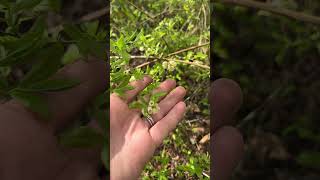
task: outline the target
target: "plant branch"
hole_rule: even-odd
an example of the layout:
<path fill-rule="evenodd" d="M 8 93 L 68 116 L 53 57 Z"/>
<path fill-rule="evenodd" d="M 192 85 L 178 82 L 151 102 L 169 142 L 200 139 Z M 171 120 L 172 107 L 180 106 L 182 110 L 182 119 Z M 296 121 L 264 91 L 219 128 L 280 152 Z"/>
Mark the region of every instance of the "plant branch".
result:
<path fill-rule="evenodd" d="M 181 63 L 186 64 L 197 66 L 201 68 L 207 69 L 211 69 L 210 68 L 209 66 L 200 64 L 193 62 L 177 59 L 161 57 L 155 57 L 139 56 L 130 56 L 130 59 L 144 59 L 148 60 L 149 59 L 153 61 L 146 62 L 135 67 L 133 68 L 141 68 L 148 65 L 152 63 L 160 60 L 167 61 L 173 61 Z M 110 58 L 118 59 L 121 57 L 117 56 L 111 56 Z"/>
<path fill-rule="evenodd" d="M 270 12 L 276 14 L 288 17 L 289 18 L 301 21 L 318 25 L 320 25 L 320 17 L 314 16 L 299 12 L 271 5 L 267 3 L 258 2 L 251 0 L 215 0 L 218 2 L 229 4 L 238 5 L 248 7 L 262 10 Z"/>
<path fill-rule="evenodd" d="M 85 22 L 91 21 L 99 18 L 105 15 L 109 12 L 109 7 L 104 7 L 106 8 L 103 8 L 99 10 L 93 12 L 83 16 L 78 20 L 77 19 L 76 24 L 79 24 Z M 56 32 L 54 31 L 59 31 L 63 29 L 63 23 L 61 24 L 56 26 L 48 29 L 48 32 L 51 33 Z"/>
<path fill-rule="evenodd" d="M 78 20 L 79 23 L 84 22 L 86 22 L 94 20 L 99 18 L 109 13 L 109 7 L 104 7 L 106 8 L 103 8 L 99 10 L 93 12 L 83 16 Z"/>
<path fill-rule="evenodd" d="M 194 46 L 179 50 L 175 52 L 171 53 L 166 56 L 167 57 L 173 56 L 181 53 L 195 49 L 205 46 L 210 45 L 210 42 L 208 42 L 206 43 Z"/>
<path fill-rule="evenodd" d="M 150 13 L 144 10 L 133 3 L 129 1 L 127 1 L 129 4 L 144 14 L 148 16 L 148 18 L 153 19 L 154 19 L 155 16 L 150 14 Z"/>

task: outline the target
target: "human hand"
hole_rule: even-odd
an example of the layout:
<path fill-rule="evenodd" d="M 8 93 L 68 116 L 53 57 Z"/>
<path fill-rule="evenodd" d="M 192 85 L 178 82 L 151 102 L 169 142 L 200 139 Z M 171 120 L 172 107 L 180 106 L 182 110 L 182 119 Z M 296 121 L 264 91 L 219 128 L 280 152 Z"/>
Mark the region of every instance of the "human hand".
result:
<path fill-rule="evenodd" d="M 211 120 L 211 145 L 211 177 L 215 180 L 225 180 L 230 179 L 233 171 L 236 166 L 241 159 L 244 151 L 243 146 L 243 141 L 241 133 L 236 129 L 232 127 L 233 121 L 233 117 L 239 108 L 242 102 L 242 95 L 240 87 L 234 82 L 230 80 L 226 79 L 220 79 L 213 82 L 211 86 L 209 100 L 210 98 Z"/>
<path fill-rule="evenodd" d="M 164 139 L 176 126 L 183 116 L 185 111 L 185 103 L 182 101 L 187 91 L 182 87 L 176 87 L 175 81 L 171 80 L 167 80 L 161 83 L 155 92 L 164 92 L 169 94 L 160 100 L 159 104 L 160 110 L 155 114 L 152 117 L 156 124 L 149 129 L 148 123 L 141 118 L 141 112 L 136 109 L 129 109 L 128 104 L 133 101 L 138 94 L 152 82 L 151 77 L 144 77 L 144 79 L 136 81 L 130 84 L 135 88 L 126 93 L 124 98 L 122 99 L 115 94 L 110 94 L 110 145 L 111 167 L 110 176 L 112 180 L 129 180 L 138 179 L 145 165 L 151 158 L 157 147 L 161 144 Z"/>
<path fill-rule="evenodd" d="M 90 101 L 105 90 L 107 86 L 107 66 L 105 61 L 98 60 L 89 58 L 88 62 L 82 61 L 78 61 L 71 65 L 65 67 L 56 75 L 59 76 L 80 80 L 82 83 L 74 88 L 57 92 L 43 93 L 48 100 L 49 104 L 49 109 L 52 115 L 51 120 L 48 122 L 38 119 L 37 115 L 30 111 L 16 100 L 12 100 L 4 104 L 0 105 L 0 179 L 3 180 L 88 180 L 98 180 L 99 165 L 101 161 L 100 156 L 101 148 L 89 149 L 64 149 L 59 146 L 56 135 L 75 119 Z M 91 121 L 89 126 L 96 127 L 95 122 Z"/>

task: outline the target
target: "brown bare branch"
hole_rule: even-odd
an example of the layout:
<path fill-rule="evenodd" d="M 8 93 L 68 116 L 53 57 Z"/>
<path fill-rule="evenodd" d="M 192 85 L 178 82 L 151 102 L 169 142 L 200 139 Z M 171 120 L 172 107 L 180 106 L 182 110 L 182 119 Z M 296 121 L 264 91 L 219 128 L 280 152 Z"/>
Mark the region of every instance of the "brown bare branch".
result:
<path fill-rule="evenodd" d="M 248 7 L 262 10 L 270 12 L 275 14 L 280 15 L 293 19 L 305 22 L 310 23 L 317 25 L 320 25 L 320 17 L 314 16 L 299 12 L 283 8 L 271 5 L 267 3 L 259 2 L 251 0 L 216 0 L 216 2 L 222 2 L 220 3 L 230 4 Z"/>

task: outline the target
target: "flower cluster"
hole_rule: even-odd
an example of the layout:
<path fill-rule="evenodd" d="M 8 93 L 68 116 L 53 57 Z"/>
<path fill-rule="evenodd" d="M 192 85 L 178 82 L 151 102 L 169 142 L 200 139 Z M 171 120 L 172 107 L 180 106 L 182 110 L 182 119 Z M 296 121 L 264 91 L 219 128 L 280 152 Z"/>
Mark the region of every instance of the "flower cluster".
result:
<path fill-rule="evenodd" d="M 154 102 L 156 101 L 150 100 L 152 101 L 149 101 L 148 107 L 147 112 L 148 110 L 148 114 L 153 114 L 157 113 L 160 109 L 158 103 Z"/>
<path fill-rule="evenodd" d="M 154 102 L 156 101 L 150 100 L 147 107 L 142 109 L 142 114 L 145 115 L 149 115 L 156 114 L 160 109 L 158 103 Z"/>
<path fill-rule="evenodd" d="M 177 66 L 177 62 L 173 61 L 164 61 L 162 64 L 162 66 L 163 68 L 168 70 L 169 71 L 174 71 L 175 67 Z"/>

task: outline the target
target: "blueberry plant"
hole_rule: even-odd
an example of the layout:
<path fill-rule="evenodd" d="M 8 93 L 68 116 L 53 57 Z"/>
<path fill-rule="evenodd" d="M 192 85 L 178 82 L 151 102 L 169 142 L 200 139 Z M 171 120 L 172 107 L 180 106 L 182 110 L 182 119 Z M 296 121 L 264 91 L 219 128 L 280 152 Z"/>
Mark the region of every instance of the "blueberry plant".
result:
<path fill-rule="evenodd" d="M 183 122 L 173 134 L 168 138 L 151 163 L 148 164 L 143 174 L 145 175 L 144 179 L 152 178 L 161 179 L 166 179 L 167 177 L 178 178 L 208 178 L 209 164 L 209 157 L 207 152 L 204 147 L 199 153 L 194 153 L 201 145 L 198 146 L 198 142 L 203 134 L 195 135 L 191 130 L 196 126 L 203 126 L 205 132 L 209 133 L 209 125 L 203 122 L 208 116 L 207 90 L 210 71 L 208 58 L 209 48 L 209 2 L 205 0 L 152 0 L 147 2 L 140 0 L 135 1 L 119 0 L 115 0 L 111 2 L 110 23 L 111 27 L 110 36 L 110 63 L 111 67 L 110 80 L 110 91 L 121 96 L 128 90 L 133 88 L 128 84 L 135 80 L 140 79 L 145 75 L 149 75 L 154 79 L 153 83 L 149 86 L 140 94 L 136 101 L 129 105 L 133 108 L 141 108 L 143 115 L 149 115 L 158 111 L 158 99 L 165 94 L 161 93 L 152 94 L 151 91 L 158 86 L 161 81 L 170 78 L 176 80 L 178 85 L 184 86 L 188 92 L 186 100 L 188 111 L 184 121 L 198 119 L 194 124 Z M 194 141 L 188 134 L 190 131 L 196 137 Z M 173 156 L 178 156 L 178 153 L 182 157 L 172 161 Z M 196 163 L 202 164 L 199 169 L 194 169 Z M 186 166 L 177 167 L 177 163 L 181 164 L 186 163 Z M 145 96 L 151 97 L 146 100 Z"/>
<path fill-rule="evenodd" d="M 91 56 L 102 59 L 106 59 L 106 51 L 107 33 L 104 22 L 96 20 L 86 21 L 81 19 L 75 23 L 65 22 L 62 21 L 53 25 L 50 21 L 50 16 L 59 17 L 59 14 L 62 2 L 55 0 L 2 0 L 0 4 L 0 87 L 1 101 L 4 102 L 12 98 L 16 99 L 40 116 L 42 120 L 50 121 L 50 112 L 46 100 L 41 94 L 45 92 L 60 91 L 77 86 L 80 82 L 76 79 L 58 79 L 53 76 L 57 71 L 66 65 L 80 59 L 84 60 Z M 109 153 L 108 149 L 108 145 L 106 113 L 106 97 L 107 91 L 99 96 L 85 112 L 86 116 L 92 118 L 96 118 L 100 124 L 104 134 L 99 134 L 96 131 L 85 126 L 86 122 L 81 122 L 75 125 L 69 130 L 63 133 L 60 139 L 61 145 L 69 147 L 89 147 L 97 145 L 104 145 L 102 156 L 103 162 L 107 168 L 109 163 L 108 157 Z"/>

